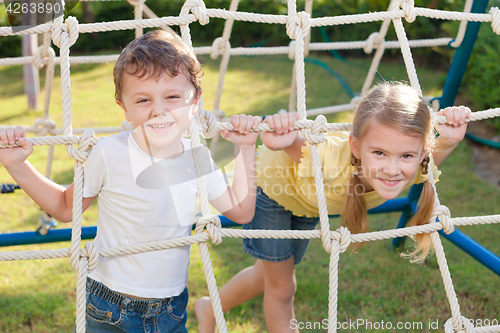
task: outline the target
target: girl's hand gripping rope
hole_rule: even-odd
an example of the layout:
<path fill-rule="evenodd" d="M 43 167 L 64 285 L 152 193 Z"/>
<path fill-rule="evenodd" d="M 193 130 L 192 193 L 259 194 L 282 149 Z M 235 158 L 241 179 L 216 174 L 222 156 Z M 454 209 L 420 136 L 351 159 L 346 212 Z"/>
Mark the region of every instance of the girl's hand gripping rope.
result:
<path fill-rule="evenodd" d="M 471 114 L 471 110 L 467 107 L 463 106 L 455 107 L 448 107 L 439 111 L 436 115 L 442 116 L 446 116 L 448 123 L 441 125 L 436 125 L 436 128 L 442 139 L 439 140 L 445 140 L 451 144 L 457 145 L 464 138 L 467 127 L 466 119 L 470 118 Z"/>
<path fill-rule="evenodd" d="M 435 164 L 438 166 L 447 158 L 458 144 L 464 138 L 467 127 L 466 119 L 470 118 L 471 114 L 471 110 L 467 107 L 463 106 L 448 107 L 439 111 L 436 115 L 442 116 L 446 116 L 448 123 L 434 126 L 440 135 L 436 141 L 435 151 L 433 154 Z"/>
<path fill-rule="evenodd" d="M 230 131 L 225 129 L 221 132 L 221 136 L 225 139 L 231 142 L 236 145 L 240 146 L 253 146 L 255 143 L 258 136 L 258 132 L 252 132 L 250 131 L 257 128 L 261 122 L 261 118 L 256 116 L 248 116 L 243 114 L 241 115 L 234 115 L 229 119 L 234 128 L 234 131 Z"/>
<path fill-rule="evenodd" d="M 294 142 L 298 135 L 299 131 L 294 129 L 295 127 L 295 123 L 298 118 L 298 113 L 294 112 L 288 113 L 284 113 L 268 116 L 264 119 L 264 123 L 267 123 L 271 128 L 275 130 L 274 132 L 262 132 L 261 138 L 266 147 L 272 150 L 280 150 L 290 146 Z"/>

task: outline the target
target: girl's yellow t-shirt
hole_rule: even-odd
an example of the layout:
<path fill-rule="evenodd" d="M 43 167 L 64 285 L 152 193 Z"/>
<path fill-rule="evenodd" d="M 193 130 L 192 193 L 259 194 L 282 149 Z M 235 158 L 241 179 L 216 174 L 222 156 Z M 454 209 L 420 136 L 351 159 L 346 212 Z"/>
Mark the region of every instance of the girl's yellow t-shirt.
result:
<path fill-rule="evenodd" d="M 284 151 L 272 151 L 263 146 L 259 147 L 257 157 L 257 185 L 271 198 L 287 210 L 291 211 L 294 215 L 312 217 L 319 215 L 313 166 L 309 143 L 302 147 L 303 156 L 299 164 L 295 163 Z M 318 145 L 323 175 L 326 203 L 329 214 L 340 214 L 348 182 L 350 178 L 354 168 L 351 164 L 351 151 L 348 140 L 350 132 L 330 132 L 324 142 Z M 367 209 L 373 208 L 382 204 L 386 201 L 375 192 L 374 191 L 363 194 Z M 432 171 L 436 182 L 440 173 L 435 165 L 431 156 L 428 169 Z M 414 179 L 407 187 L 420 182 L 421 168 L 419 167 Z"/>

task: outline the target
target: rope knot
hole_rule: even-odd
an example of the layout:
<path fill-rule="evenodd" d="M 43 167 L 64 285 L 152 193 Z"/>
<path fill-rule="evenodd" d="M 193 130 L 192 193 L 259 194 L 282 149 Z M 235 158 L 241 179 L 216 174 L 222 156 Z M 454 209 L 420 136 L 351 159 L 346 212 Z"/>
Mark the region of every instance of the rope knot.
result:
<path fill-rule="evenodd" d="M 350 245 L 351 241 L 351 234 L 348 228 L 341 226 L 337 231 L 340 235 L 340 241 L 339 239 L 340 247 L 340 253 L 341 253 L 345 252 Z"/>
<path fill-rule="evenodd" d="M 492 7 L 489 12 L 492 17 L 492 30 L 498 35 L 500 35 L 500 11 L 498 7 Z"/>
<path fill-rule="evenodd" d="M 401 4 L 401 8 L 403 11 L 405 15 L 405 18 L 408 23 L 410 23 L 414 22 L 416 18 L 416 14 L 414 8 L 414 0 L 403 0 Z"/>
<path fill-rule="evenodd" d="M 379 32 L 375 32 L 371 34 L 370 35 L 366 40 L 366 44 L 363 49 L 366 54 L 368 54 L 372 53 L 373 49 L 379 47 L 382 41 L 380 37 L 380 36 Z"/>
<path fill-rule="evenodd" d="M 444 327 L 445 331 L 445 333 L 475 333 L 476 331 L 471 321 L 463 316 L 462 315 L 458 320 L 454 320 L 453 318 L 448 319 L 445 323 Z"/>
<path fill-rule="evenodd" d="M 81 151 L 88 151 L 90 150 L 92 145 L 92 141 L 95 136 L 95 132 L 92 130 L 88 129 L 84 131 L 80 139 L 79 144 L 79 148 L 77 148 Z"/>
<path fill-rule="evenodd" d="M 216 119 L 215 115 L 208 111 L 203 111 L 203 116 L 202 116 L 200 124 L 202 133 L 201 134 L 206 138 L 210 138 L 214 136 L 218 133 L 217 119 Z"/>
<path fill-rule="evenodd" d="M 186 15 L 191 11 L 194 15 L 201 25 L 205 25 L 209 23 L 209 18 L 206 12 L 206 7 L 203 1 L 204 0 L 187 0 L 182 7 L 180 15 Z"/>
<path fill-rule="evenodd" d="M 351 241 L 351 234 L 348 228 L 341 226 L 340 228 L 334 231 L 329 231 L 329 242 L 324 243 L 324 248 L 327 253 L 331 254 L 335 243 L 339 243 L 339 253 L 345 252 L 350 245 Z"/>
<path fill-rule="evenodd" d="M 60 48 L 61 46 L 62 22 L 63 24 L 63 15 L 60 15 L 55 18 L 53 22 L 51 36 L 52 39 L 54 44 Z M 64 8 L 64 3 L 62 0 L 61 4 Z"/>
<path fill-rule="evenodd" d="M 37 136 L 47 136 L 45 135 L 52 133 L 50 132 L 56 128 L 56 123 L 52 120 L 43 118 L 39 118 L 35 120 L 34 127 L 36 127 L 35 134 Z"/>
<path fill-rule="evenodd" d="M 362 100 L 361 96 L 356 96 L 352 98 L 350 102 L 352 104 L 356 105 L 356 106 L 360 104 L 363 99 Z"/>
<path fill-rule="evenodd" d="M 78 21 L 75 17 L 69 16 L 66 20 L 64 25 L 62 21 L 63 17 L 62 15 L 54 20 L 52 33 L 51 36 L 54 44 L 60 48 L 62 44 L 62 35 L 64 32 L 69 34 L 69 46 L 71 46 L 75 43 L 78 38 L 79 34 L 79 30 Z"/>
<path fill-rule="evenodd" d="M 303 36 L 307 35 L 311 26 L 310 14 L 305 12 L 301 12 L 287 17 L 287 21 L 286 25 L 287 33 L 290 39 L 297 39 L 297 29 L 302 29 Z"/>
<path fill-rule="evenodd" d="M 451 220 L 451 213 L 447 206 L 442 205 L 438 205 L 440 206 L 435 207 L 433 212 L 432 214 L 431 221 L 435 222 L 436 218 L 439 220 L 443 227 L 443 231 L 447 234 L 449 234 L 453 233 L 455 229 L 453 224 Z"/>
<path fill-rule="evenodd" d="M 221 110 L 212 110 L 211 113 L 217 118 L 215 119 L 222 120 L 225 116 L 225 112 Z"/>
<path fill-rule="evenodd" d="M 216 135 L 218 131 L 217 120 L 215 116 L 210 112 L 204 110 L 203 108 L 202 101 L 200 100 L 197 111 L 195 116 L 196 120 L 195 121 L 202 135 L 206 138 L 212 137 Z M 189 135 L 192 135 L 190 128 L 189 130 Z"/>
<path fill-rule="evenodd" d="M 226 44 L 222 43 L 223 39 L 222 37 L 219 37 L 214 40 L 210 50 L 210 55 L 211 59 L 215 59 L 226 50 L 230 50 L 231 46 L 229 41 L 226 41 Z"/>
<path fill-rule="evenodd" d="M 63 26 L 63 30 L 66 29 L 69 35 L 69 45 L 72 46 L 77 40 L 79 36 L 79 25 L 78 21 L 75 17 L 71 16 L 69 16 L 66 20 L 66 25 L 65 29 Z"/>
<path fill-rule="evenodd" d="M 327 122 L 326 118 L 322 115 L 318 115 L 312 124 L 311 128 L 310 130 L 306 129 L 301 129 L 301 134 L 303 138 L 313 144 L 319 144 L 325 141 L 326 139 L 326 135 L 322 128 Z"/>
<path fill-rule="evenodd" d="M 66 148 L 69 156 L 76 160 L 80 162 L 84 162 L 87 158 L 89 154 L 92 145 L 92 141 L 95 136 L 95 132 L 87 128 L 82 135 L 79 140 L 79 145 L 78 149 L 71 145 L 67 145 Z"/>
<path fill-rule="evenodd" d="M 39 46 L 41 47 L 38 47 L 34 55 L 33 65 L 38 69 L 44 68 L 43 67 L 43 66 L 48 64 L 49 62 L 49 58 L 53 60 L 54 58 L 55 60 L 55 51 L 51 48 L 46 48 L 43 46 Z"/>
<path fill-rule="evenodd" d="M 310 33 L 311 25 L 311 21 L 310 14 L 304 11 L 302 11 L 297 14 L 300 19 L 300 24 L 302 28 L 303 36 L 305 36 L 309 34 Z"/>
<path fill-rule="evenodd" d="M 88 260 L 88 273 L 92 272 L 94 270 L 98 263 L 99 255 L 99 250 L 93 241 L 88 241 L 85 245 L 85 249 L 87 250 Z"/>
<path fill-rule="evenodd" d="M 131 123 L 127 121 L 123 121 L 122 124 L 122 129 L 125 131 L 129 131 L 133 130 Z"/>
<path fill-rule="evenodd" d="M 218 215 L 214 214 L 210 214 L 200 217 L 196 226 L 196 233 L 202 232 L 204 227 L 206 227 L 208 233 L 213 244 L 218 245 L 222 242 L 222 237 L 220 233 L 221 225 L 220 219 Z"/>

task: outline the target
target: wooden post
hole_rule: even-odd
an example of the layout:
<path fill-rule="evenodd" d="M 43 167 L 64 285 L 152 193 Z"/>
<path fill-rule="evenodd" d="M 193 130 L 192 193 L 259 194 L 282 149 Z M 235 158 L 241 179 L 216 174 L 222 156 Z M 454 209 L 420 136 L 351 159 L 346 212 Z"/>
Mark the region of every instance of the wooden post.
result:
<path fill-rule="evenodd" d="M 39 73 L 38 69 L 32 64 L 25 64 L 23 67 L 23 71 L 25 91 L 28 98 L 28 110 L 37 110 L 39 107 L 39 100 L 40 90 Z M 31 34 L 22 36 L 22 56 L 31 56 L 36 52 L 38 45 L 38 38 L 37 34 Z M 36 13 L 33 14 L 29 13 L 23 14 L 23 25 L 36 25 L 37 18 Z M 25 2 L 29 4 L 29 0 Z"/>

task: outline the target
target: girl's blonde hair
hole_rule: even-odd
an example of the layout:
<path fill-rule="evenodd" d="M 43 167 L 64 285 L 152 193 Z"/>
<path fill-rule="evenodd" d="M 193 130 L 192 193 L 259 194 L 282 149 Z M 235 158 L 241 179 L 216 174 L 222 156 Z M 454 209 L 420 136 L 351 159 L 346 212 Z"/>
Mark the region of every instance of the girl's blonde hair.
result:
<path fill-rule="evenodd" d="M 421 138 L 423 143 L 422 149 L 429 151 L 432 147 L 434 142 L 434 137 L 431 114 L 428 105 L 413 88 L 398 82 L 385 82 L 371 88 L 358 106 L 353 121 L 353 129 L 352 133 L 359 141 L 365 136 L 374 121 L 399 131 L 403 134 Z M 352 175 L 349 181 L 343 206 L 341 217 L 342 224 L 348 227 L 352 233 L 363 233 L 368 231 L 367 220 L 367 210 L 362 195 L 355 191 L 357 185 L 362 183 L 356 175 Z M 422 225 L 429 222 L 434 206 L 434 192 L 428 179 L 424 184 L 418 204 L 418 211 L 406 226 Z M 416 236 L 417 246 L 413 252 L 407 255 L 413 262 L 422 262 L 428 254 L 431 248 L 430 234 L 420 234 Z M 427 173 L 429 158 L 428 155 L 421 164 L 423 174 Z M 363 244 L 361 244 L 354 249 L 359 250 Z"/>

